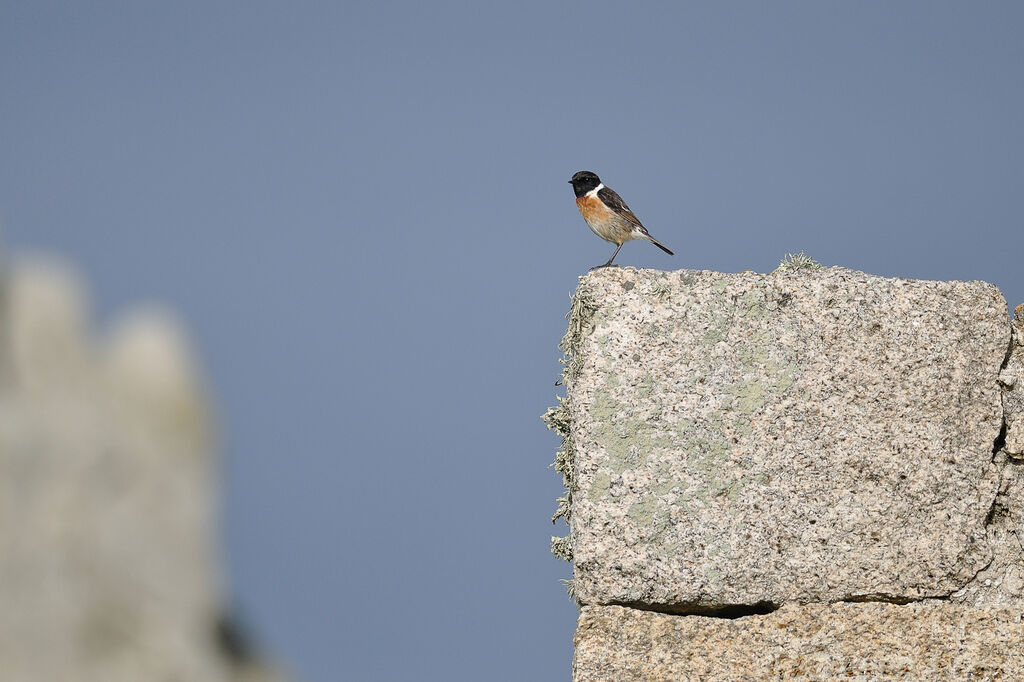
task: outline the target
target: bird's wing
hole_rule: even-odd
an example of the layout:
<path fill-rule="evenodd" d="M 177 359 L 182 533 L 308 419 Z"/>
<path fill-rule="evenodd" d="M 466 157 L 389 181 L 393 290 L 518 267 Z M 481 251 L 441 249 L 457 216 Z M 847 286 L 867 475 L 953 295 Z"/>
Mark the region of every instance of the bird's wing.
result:
<path fill-rule="evenodd" d="M 625 218 L 632 224 L 646 234 L 647 231 L 641 222 L 629 208 L 620 196 L 613 190 L 607 187 L 604 187 L 597 192 L 597 196 L 611 209 Z"/>

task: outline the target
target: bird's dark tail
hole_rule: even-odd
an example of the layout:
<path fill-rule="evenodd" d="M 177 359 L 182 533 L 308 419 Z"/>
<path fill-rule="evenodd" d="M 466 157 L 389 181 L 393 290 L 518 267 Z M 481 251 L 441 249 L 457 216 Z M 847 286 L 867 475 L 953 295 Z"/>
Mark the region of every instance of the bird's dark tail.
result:
<path fill-rule="evenodd" d="M 669 249 L 655 239 L 649 235 L 647 235 L 647 239 L 653 244 L 665 252 L 669 255 L 674 255 L 673 251 Z"/>

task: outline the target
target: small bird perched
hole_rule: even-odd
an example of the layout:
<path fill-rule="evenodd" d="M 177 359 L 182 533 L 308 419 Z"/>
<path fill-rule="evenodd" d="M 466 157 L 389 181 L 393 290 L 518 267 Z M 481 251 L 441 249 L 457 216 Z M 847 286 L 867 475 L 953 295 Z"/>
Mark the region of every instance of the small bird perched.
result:
<path fill-rule="evenodd" d="M 637 239 L 647 240 L 670 255 L 675 255 L 672 251 L 654 239 L 617 193 L 604 185 L 595 173 L 588 171 L 579 171 L 573 175 L 569 182 L 573 187 L 579 211 L 590 228 L 596 235 L 607 241 L 618 245 L 608 262 L 598 267 L 610 266 L 622 245 L 627 241 Z"/>

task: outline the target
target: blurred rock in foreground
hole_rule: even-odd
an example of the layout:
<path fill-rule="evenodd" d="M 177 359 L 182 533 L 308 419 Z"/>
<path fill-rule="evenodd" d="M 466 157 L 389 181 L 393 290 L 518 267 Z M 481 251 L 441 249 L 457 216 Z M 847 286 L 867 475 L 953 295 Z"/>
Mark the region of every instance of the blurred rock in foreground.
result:
<path fill-rule="evenodd" d="M 224 615 L 226 599 L 218 574 L 216 466 L 207 406 L 185 333 L 174 317 L 158 309 L 138 310 L 121 319 L 104 342 L 94 340 L 83 286 L 65 264 L 37 259 L 0 270 L 0 604 L 0 658 L 5 682 L 52 680 L 135 682 L 142 680 L 205 682 L 242 682 L 285 679 L 229 643 L 230 622 Z"/>

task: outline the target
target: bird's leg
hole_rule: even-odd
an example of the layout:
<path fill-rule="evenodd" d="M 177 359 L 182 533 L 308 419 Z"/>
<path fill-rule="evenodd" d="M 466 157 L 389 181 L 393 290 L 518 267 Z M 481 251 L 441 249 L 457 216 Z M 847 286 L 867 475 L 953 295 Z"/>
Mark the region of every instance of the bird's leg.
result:
<path fill-rule="evenodd" d="M 615 251 L 610 258 L 604 265 L 603 267 L 607 267 L 612 265 L 612 262 L 621 248 L 624 243 L 625 242 L 621 242 L 617 247 Z"/>
<path fill-rule="evenodd" d="M 612 262 L 617 254 L 622 245 L 623 244 L 619 244 L 609 260 L 604 264 L 592 267 L 590 270 L 591 271 L 602 268 L 609 267 L 619 267 L 617 266 L 613 266 Z"/>

